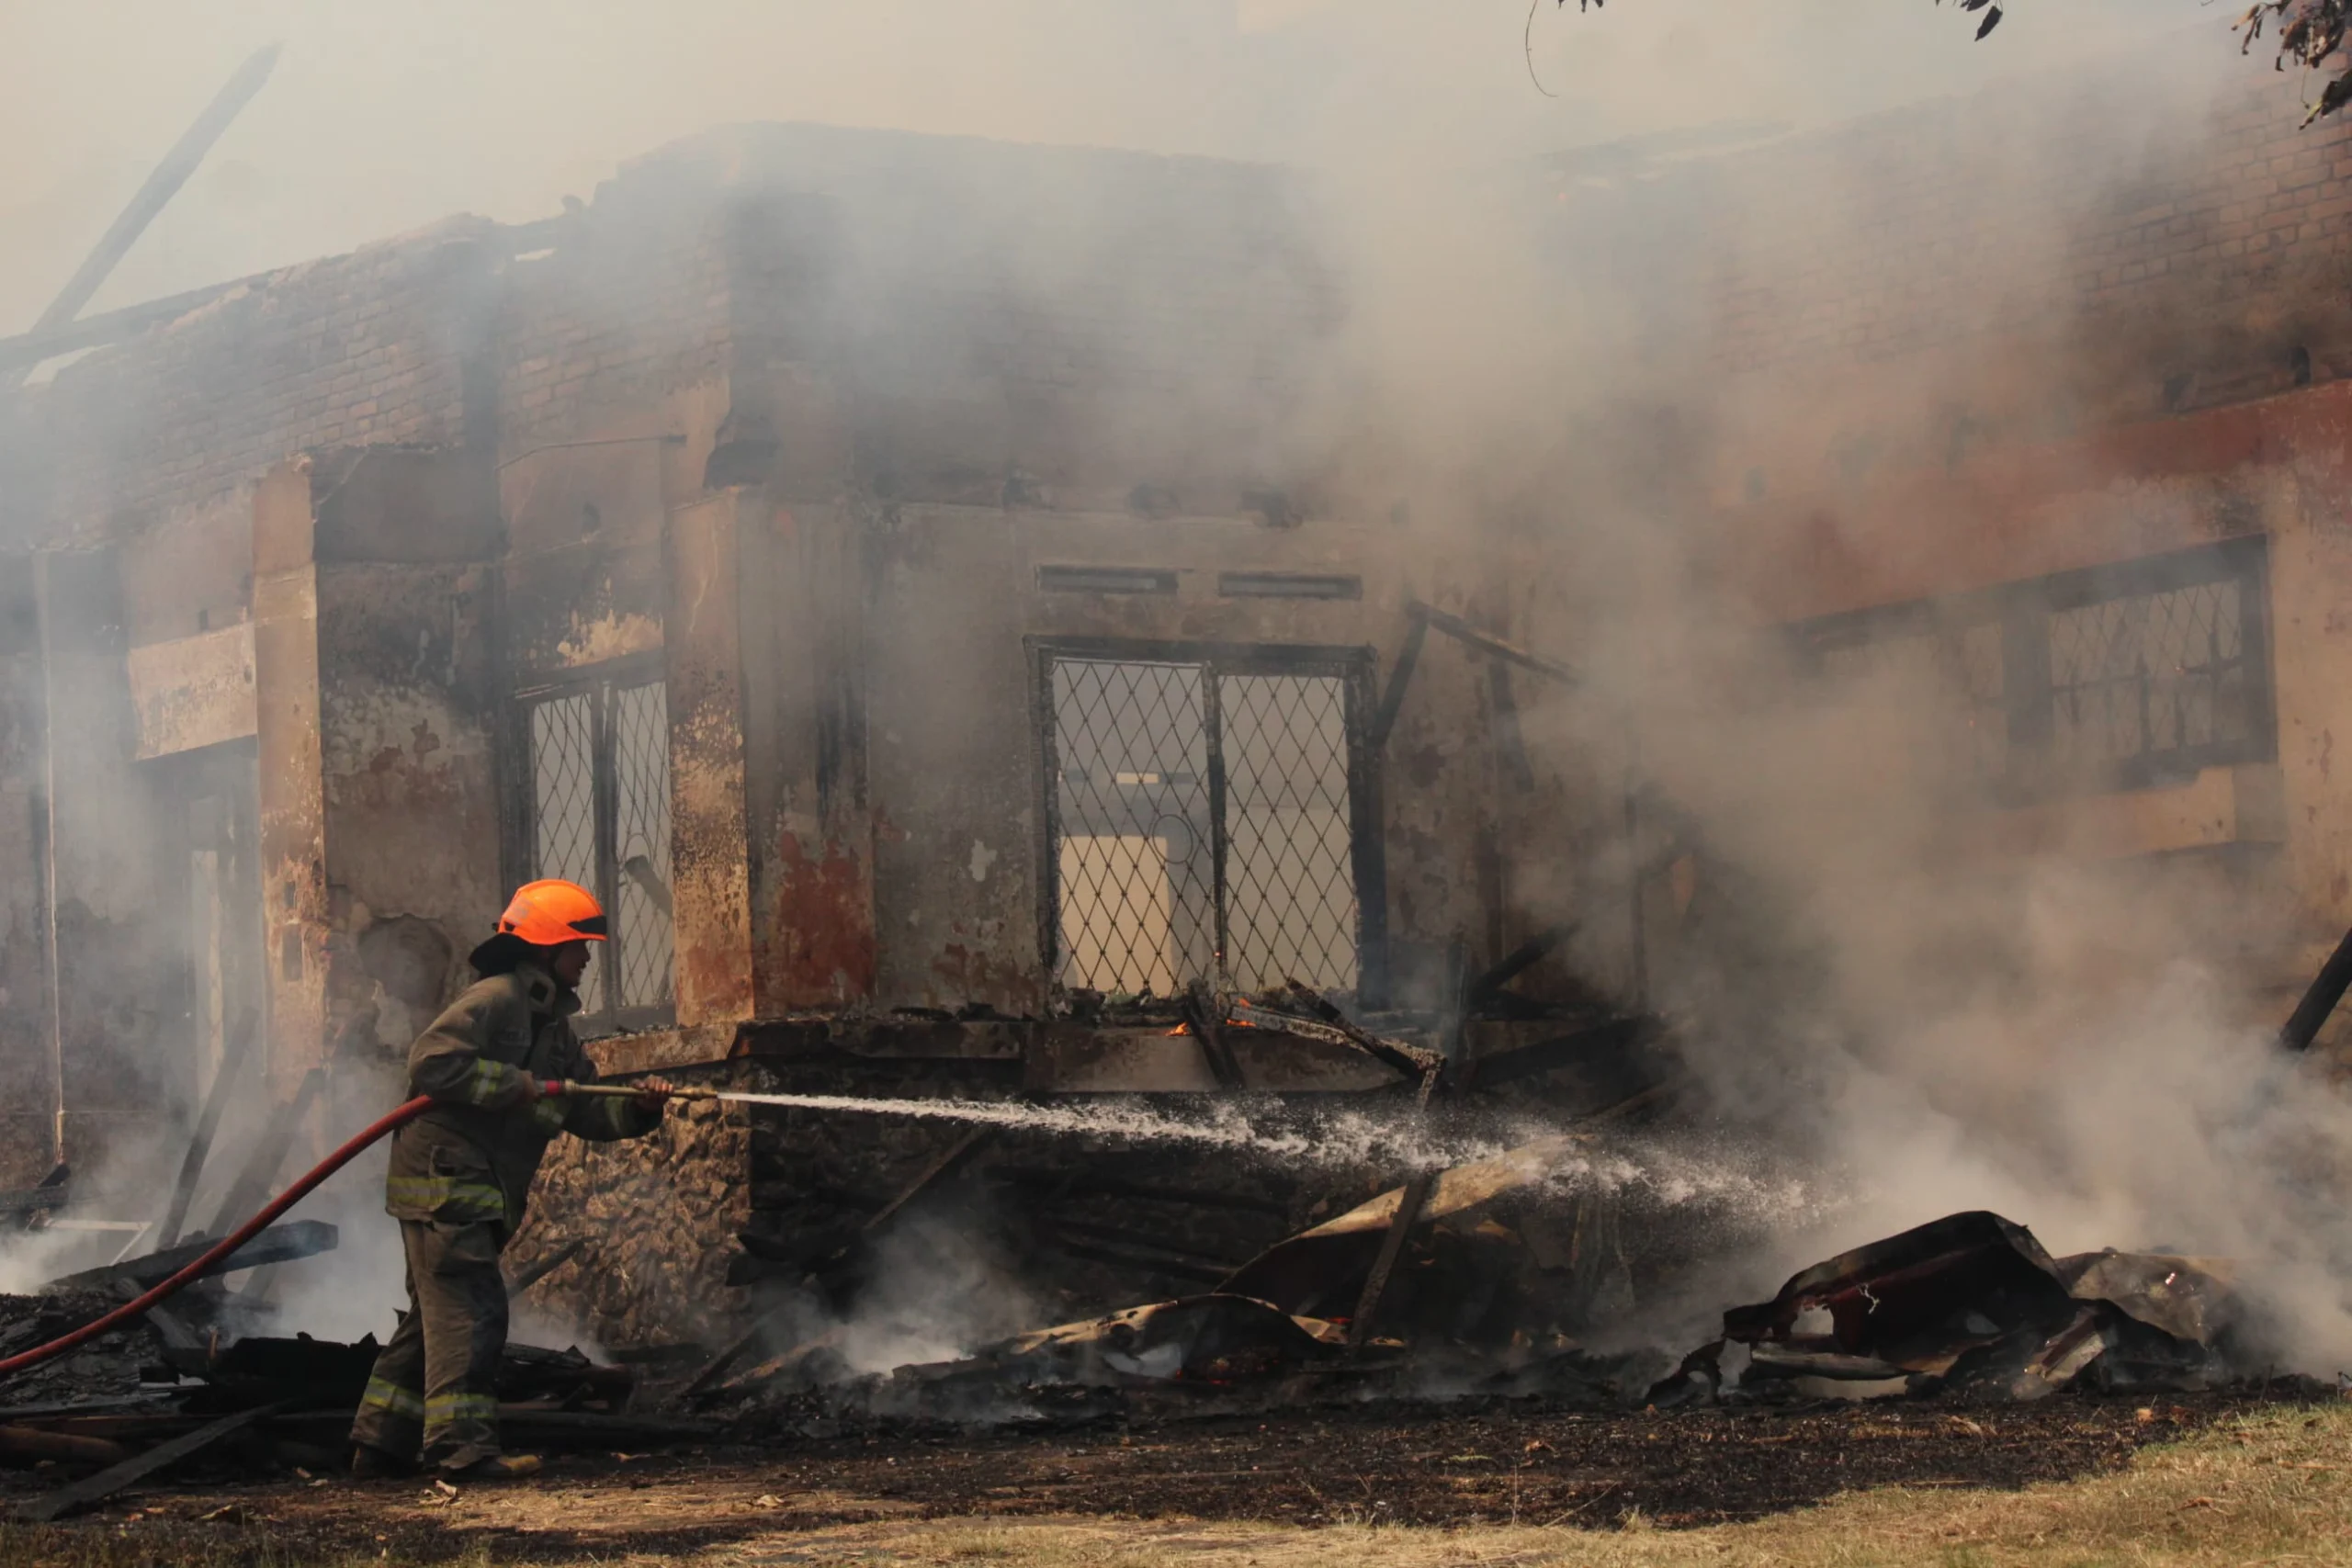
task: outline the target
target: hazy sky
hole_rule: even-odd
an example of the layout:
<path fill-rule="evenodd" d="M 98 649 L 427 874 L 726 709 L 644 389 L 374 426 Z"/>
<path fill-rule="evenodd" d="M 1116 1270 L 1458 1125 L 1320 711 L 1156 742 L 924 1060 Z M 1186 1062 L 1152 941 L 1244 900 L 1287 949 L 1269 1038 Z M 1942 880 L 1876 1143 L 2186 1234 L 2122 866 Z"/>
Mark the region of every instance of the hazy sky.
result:
<path fill-rule="evenodd" d="M 554 212 L 566 193 L 585 197 L 622 162 L 714 123 L 799 119 L 1317 164 L 1480 165 L 1614 137 L 1726 118 L 1832 119 L 2097 51 L 2151 28 L 2210 28 L 2216 54 L 2231 53 L 2227 9 L 2191 0 L 2011 0 L 2009 20 L 1984 45 L 1970 43 L 1973 19 L 1921 0 L 1624 0 L 1589 15 L 1540 0 L 1532 27 L 1534 66 L 1555 98 L 1535 90 L 1522 50 L 1522 0 L 0 0 L 0 126 L 16 155 L 0 162 L 0 333 L 28 326 L 153 163 L 245 55 L 273 39 L 286 46 L 275 76 L 94 302 L 93 310 L 339 250 L 460 210 L 518 220 Z"/>

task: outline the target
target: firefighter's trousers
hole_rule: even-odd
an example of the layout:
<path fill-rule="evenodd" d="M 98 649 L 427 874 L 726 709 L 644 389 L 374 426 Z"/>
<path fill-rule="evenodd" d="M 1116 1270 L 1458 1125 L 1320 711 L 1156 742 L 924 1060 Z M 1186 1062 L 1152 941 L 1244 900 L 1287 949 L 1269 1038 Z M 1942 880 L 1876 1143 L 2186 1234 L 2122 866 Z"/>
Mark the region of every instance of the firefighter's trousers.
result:
<path fill-rule="evenodd" d="M 460 1467 L 499 1453 L 494 1380 L 508 1328 L 508 1299 L 498 1258 L 505 1237 L 496 1224 L 401 1221 L 409 1310 L 375 1364 L 350 1435 L 354 1442 L 438 1468 Z"/>

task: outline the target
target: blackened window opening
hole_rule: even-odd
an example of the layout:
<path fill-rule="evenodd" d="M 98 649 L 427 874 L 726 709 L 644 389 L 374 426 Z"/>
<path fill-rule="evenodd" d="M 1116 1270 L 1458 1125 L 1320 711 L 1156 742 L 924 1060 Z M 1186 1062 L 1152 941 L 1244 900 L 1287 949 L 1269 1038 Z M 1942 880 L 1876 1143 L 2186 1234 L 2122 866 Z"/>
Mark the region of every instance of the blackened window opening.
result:
<path fill-rule="evenodd" d="M 1051 840 L 1046 868 L 1054 977 L 1064 990 L 1169 998 L 1196 980 L 1248 991 L 1293 980 L 1351 997 L 1363 988 L 1367 941 L 1360 891 L 1370 847 L 1360 831 L 1366 791 L 1360 728 L 1363 671 L 1352 659 L 1306 660 L 1264 649 L 1148 660 L 1047 651 L 1041 669 Z"/>
<path fill-rule="evenodd" d="M 594 890 L 609 914 L 609 939 L 596 953 L 582 985 L 581 1033 L 593 1034 L 666 1023 L 673 1017 L 670 779 L 665 687 L 660 674 L 638 666 L 525 694 L 522 706 L 528 765 L 524 797 L 530 875 L 570 879 Z"/>
<path fill-rule="evenodd" d="M 1826 618 L 1794 627 L 1799 647 L 1818 674 L 1845 684 L 1883 682 L 1899 701 L 1932 703 L 1932 768 L 2013 802 L 2088 790 L 2136 788 L 2183 778 L 2204 767 L 2266 761 L 2275 756 L 2275 714 L 2267 632 L 2267 541 L 2255 537 L 2002 586 L 1945 600 L 1915 602 Z"/>

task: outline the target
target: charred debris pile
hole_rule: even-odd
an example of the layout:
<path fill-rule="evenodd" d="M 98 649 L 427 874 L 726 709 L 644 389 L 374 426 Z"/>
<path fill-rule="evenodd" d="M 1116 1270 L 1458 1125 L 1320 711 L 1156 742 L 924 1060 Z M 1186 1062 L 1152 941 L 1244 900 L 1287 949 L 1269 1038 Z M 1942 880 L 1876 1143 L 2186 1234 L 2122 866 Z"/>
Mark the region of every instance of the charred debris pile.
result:
<path fill-rule="evenodd" d="M 1533 1018 L 1528 1042 L 1461 1066 L 1439 1037 L 1374 1033 L 1313 992 L 1295 988 L 1250 999 L 1191 995 L 1150 1025 L 1193 1033 L 1211 1060 L 1239 1029 L 1317 1042 L 1383 1063 L 1390 1086 L 1352 1101 L 1382 1136 L 1340 1163 L 938 1122 L 888 1135 L 897 1161 L 888 1190 L 863 1183 L 842 1127 L 879 1120 L 791 1111 L 780 1125 L 804 1164 L 789 1182 L 796 1203 L 764 1209 L 734 1261 L 749 1325 L 719 1344 L 643 1338 L 594 1359 L 574 1348 L 509 1348 L 500 1393 L 510 1442 L 544 1450 L 817 1438 L 853 1430 L 1228 1415 L 1304 1404 L 1485 1396 L 1594 1409 L 1796 1404 L 1855 1395 L 2030 1401 L 2069 1387 L 2136 1392 L 2208 1388 L 2248 1374 L 2248 1322 L 2225 1262 L 2114 1251 L 2053 1258 L 2027 1230 L 1990 1213 L 1958 1213 L 1801 1270 L 1770 1300 L 1723 1313 L 1721 1332 L 1693 1351 L 1666 1310 L 1704 1291 L 1703 1271 L 1766 1236 L 1776 1217 L 1701 1191 L 1663 1192 L 1620 1147 L 1671 1142 L 1683 1077 L 1654 1021 L 1608 1017 Z M 0 1470 L 26 1517 L 55 1517 L 170 1471 L 334 1471 L 376 1346 L 318 1341 L 280 1324 L 254 1279 L 315 1264 L 338 1241 L 334 1225 L 297 1220 L 276 1225 L 139 1325 L 0 1384 Z M 1043 1323 L 947 1360 L 878 1352 L 860 1337 L 873 1292 L 967 1289 L 950 1269 L 927 1270 L 922 1243 L 942 1235 L 982 1254 Z M 33 1295 L 0 1298 L 0 1359 L 44 1343 L 116 1307 L 202 1252 L 199 1239 L 62 1276 Z M 0 1196 L 0 1224 L 38 1229 L 72 1204 L 62 1172 L 38 1190 Z M 517 1259 L 510 1293 L 519 1298 L 581 1252 L 579 1240 Z M 1449 1165 L 1428 1156 L 1472 1127 L 1519 1132 Z M 165 1235 L 175 1229 L 203 1153 L 193 1149 Z"/>
<path fill-rule="evenodd" d="M 1812 1404 L 1831 1398 L 1929 1397 L 1964 1404 L 2034 1401 L 2070 1387 L 2111 1393 L 2205 1391 L 2265 1373 L 2245 1348 L 2245 1317 L 2226 1262 L 2110 1251 L 2052 1258 L 2025 1228 L 1984 1211 L 1955 1214 L 1802 1270 L 1772 1300 L 1724 1312 L 1720 1337 L 1677 1360 L 1636 1328 L 1645 1292 L 1669 1292 L 1693 1261 L 1681 1251 L 1708 1226 L 1689 1212 L 1667 1222 L 1636 1193 L 1587 1184 L 1589 1141 L 1564 1134 L 1408 1183 L 1270 1247 L 1210 1290 L 1012 1337 L 958 1359 L 859 1373 L 845 1358 L 843 1330 L 819 1335 L 691 1399 L 727 1407 L 743 1432 L 822 1436 L 868 1426 L 1056 1422 L 1238 1414 L 1320 1403 L 1510 1397 L 1591 1410 Z"/>
<path fill-rule="evenodd" d="M 1491 1396 L 1601 1408 L 1763 1404 L 1875 1394 L 2031 1400 L 2070 1385 L 2104 1390 L 2198 1390 L 2241 1375 L 2243 1315 L 2223 1263 L 2117 1252 L 2052 1259 L 2024 1229 L 1990 1213 L 1958 1214 L 1800 1273 L 1775 1301 L 1725 1314 L 1721 1336 L 1689 1355 L 1661 1312 L 1696 1298 L 1711 1270 L 1785 1223 L 1735 1190 L 1668 1192 L 1616 1149 L 1674 1141 L 1684 1077 L 1657 1021 L 1597 1014 L 1535 1020 L 1524 1043 L 1466 1061 L 1428 1033 L 1377 1035 L 1307 988 L 1295 986 L 1250 999 L 1192 996 L 1146 1024 L 1195 1035 L 1208 1062 L 1286 1036 L 1361 1050 L 1396 1073 L 1382 1111 L 1399 1136 L 1352 1167 L 1107 1144 L 1054 1150 L 998 1128 L 933 1134 L 919 1161 L 902 1147 L 892 1189 L 827 1190 L 854 1161 L 804 1121 L 786 1129 L 805 1159 L 793 1211 L 762 1215 L 735 1273 L 769 1304 L 681 1391 L 687 1408 L 724 1414 L 746 1436 L 819 1436 L 879 1423 L 967 1425 L 1239 1413 L 1317 1402 Z M 953 1359 L 878 1361 L 859 1302 L 878 1281 L 877 1235 L 910 1213 L 928 1213 L 1022 1284 L 1042 1324 Z M 1485 1141 L 1492 1151 L 1438 1169 L 1405 1147 L 1417 1126 L 1435 1133 L 1427 1148 Z M 1489 982 L 1485 1005 L 1517 1001 Z"/>
<path fill-rule="evenodd" d="M 269 1299 L 273 1278 L 330 1268 L 342 1236 L 334 1224 L 300 1218 L 270 1225 L 134 1320 L 65 1353 L 0 1379 L 0 1510 L 36 1522 L 61 1518 L 168 1474 L 340 1473 L 348 1461 L 348 1427 L 379 1349 L 373 1337 L 345 1344 L 301 1334 Z M 104 1317 L 204 1258 L 216 1245 L 204 1230 L 181 1231 L 209 1158 L 218 1103 L 200 1116 L 161 1222 L 96 1217 L 123 1200 L 79 1193 L 64 1167 L 30 1190 L 0 1194 L 0 1253 L 22 1240 L 53 1256 L 75 1247 L 115 1250 L 114 1258 L 51 1278 L 26 1295 L 0 1295 L 0 1361 L 49 1345 Z M 640 1448 L 710 1435 L 716 1424 L 655 1416 L 637 1408 L 639 1383 L 668 1373 L 677 1359 L 658 1348 L 594 1360 L 578 1349 L 509 1345 L 499 1375 L 502 1415 L 514 1439 L 543 1450 Z M 211 1235 L 225 1235 L 274 1189 L 296 1124 L 321 1085 L 313 1073 L 226 1179 Z M 529 1291 L 560 1258 L 510 1278 L 510 1298 Z"/>
<path fill-rule="evenodd" d="M 352 1344 L 322 1340 L 276 1325 L 277 1309 L 249 1293 L 255 1272 L 298 1267 L 335 1247 L 336 1227 L 311 1221 L 273 1227 L 229 1262 L 245 1279 L 232 1291 L 228 1272 L 198 1282 L 125 1328 L 0 1382 L 0 1494 L 13 1494 L 13 1516 L 36 1521 L 60 1518 L 168 1472 L 336 1474 L 347 1461 L 347 1429 L 379 1349 L 372 1337 Z M 713 1435 L 716 1424 L 655 1416 L 631 1408 L 640 1380 L 659 1378 L 669 1367 L 659 1350 L 598 1363 L 573 1347 L 556 1350 L 510 1344 L 500 1369 L 501 1414 L 513 1440 L 544 1450 L 638 1448 Z M 44 1345 L 106 1314 L 201 1251 L 199 1243 L 55 1279 L 33 1295 L 0 1296 L 0 1358 Z"/>

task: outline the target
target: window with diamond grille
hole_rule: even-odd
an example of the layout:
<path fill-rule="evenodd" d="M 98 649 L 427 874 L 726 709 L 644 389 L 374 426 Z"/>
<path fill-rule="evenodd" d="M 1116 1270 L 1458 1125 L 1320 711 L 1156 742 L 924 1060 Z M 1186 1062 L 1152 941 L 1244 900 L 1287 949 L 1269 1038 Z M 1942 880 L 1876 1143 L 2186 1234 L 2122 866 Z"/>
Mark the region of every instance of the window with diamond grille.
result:
<path fill-rule="evenodd" d="M 673 1015 L 669 764 L 665 687 L 658 671 L 635 664 L 526 695 L 529 874 L 573 880 L 595 892 L 607 911 L 609 932 L 582 980 L 580 1027 L 584 1035 L 666 1022 Z"/>
<path fill-rule="evenodd" d="M 1068 989 L 1168 998 L 1197 979 L 1246 991 L 1291 980 L 1351 994 L 1360 989 L 1364 940 L 1358 885 L 1369 849 L 1357 830 L 1363 761 L 1357 740 L 1362 668 L 1347 654 L 1318 660 L 1273 651 L 1137 660 L 1048 649 L 1042 667 L 1052 846 L 1048 865 L 1057 980 Z"/>
<path fill-rule="evenodd" d="M 2049 625 L 2052 768 L 2062 776 L 2082 776 L 2174 757 L 2201 757 L 2241 747 L 2255 738 L 2242 584 L 2225 580 L 2105 600 L 2055 612 Z"/>
<path fill-rule="evenodd" d="M 2267 760 L 2276 748 L 2267 638 L 2265 541 L 2257 537 L 2009 585 L 1944 602 L 1910 604 L 1831 618 L 1795 628 L 1799 644 L 1849 695 L 1873 689 L 1935 708 L 1946 744 L 1940 764 L 2013 800 L 2070 790 L 2129 788 L 2187 775 L 2202 767 Z"/>

